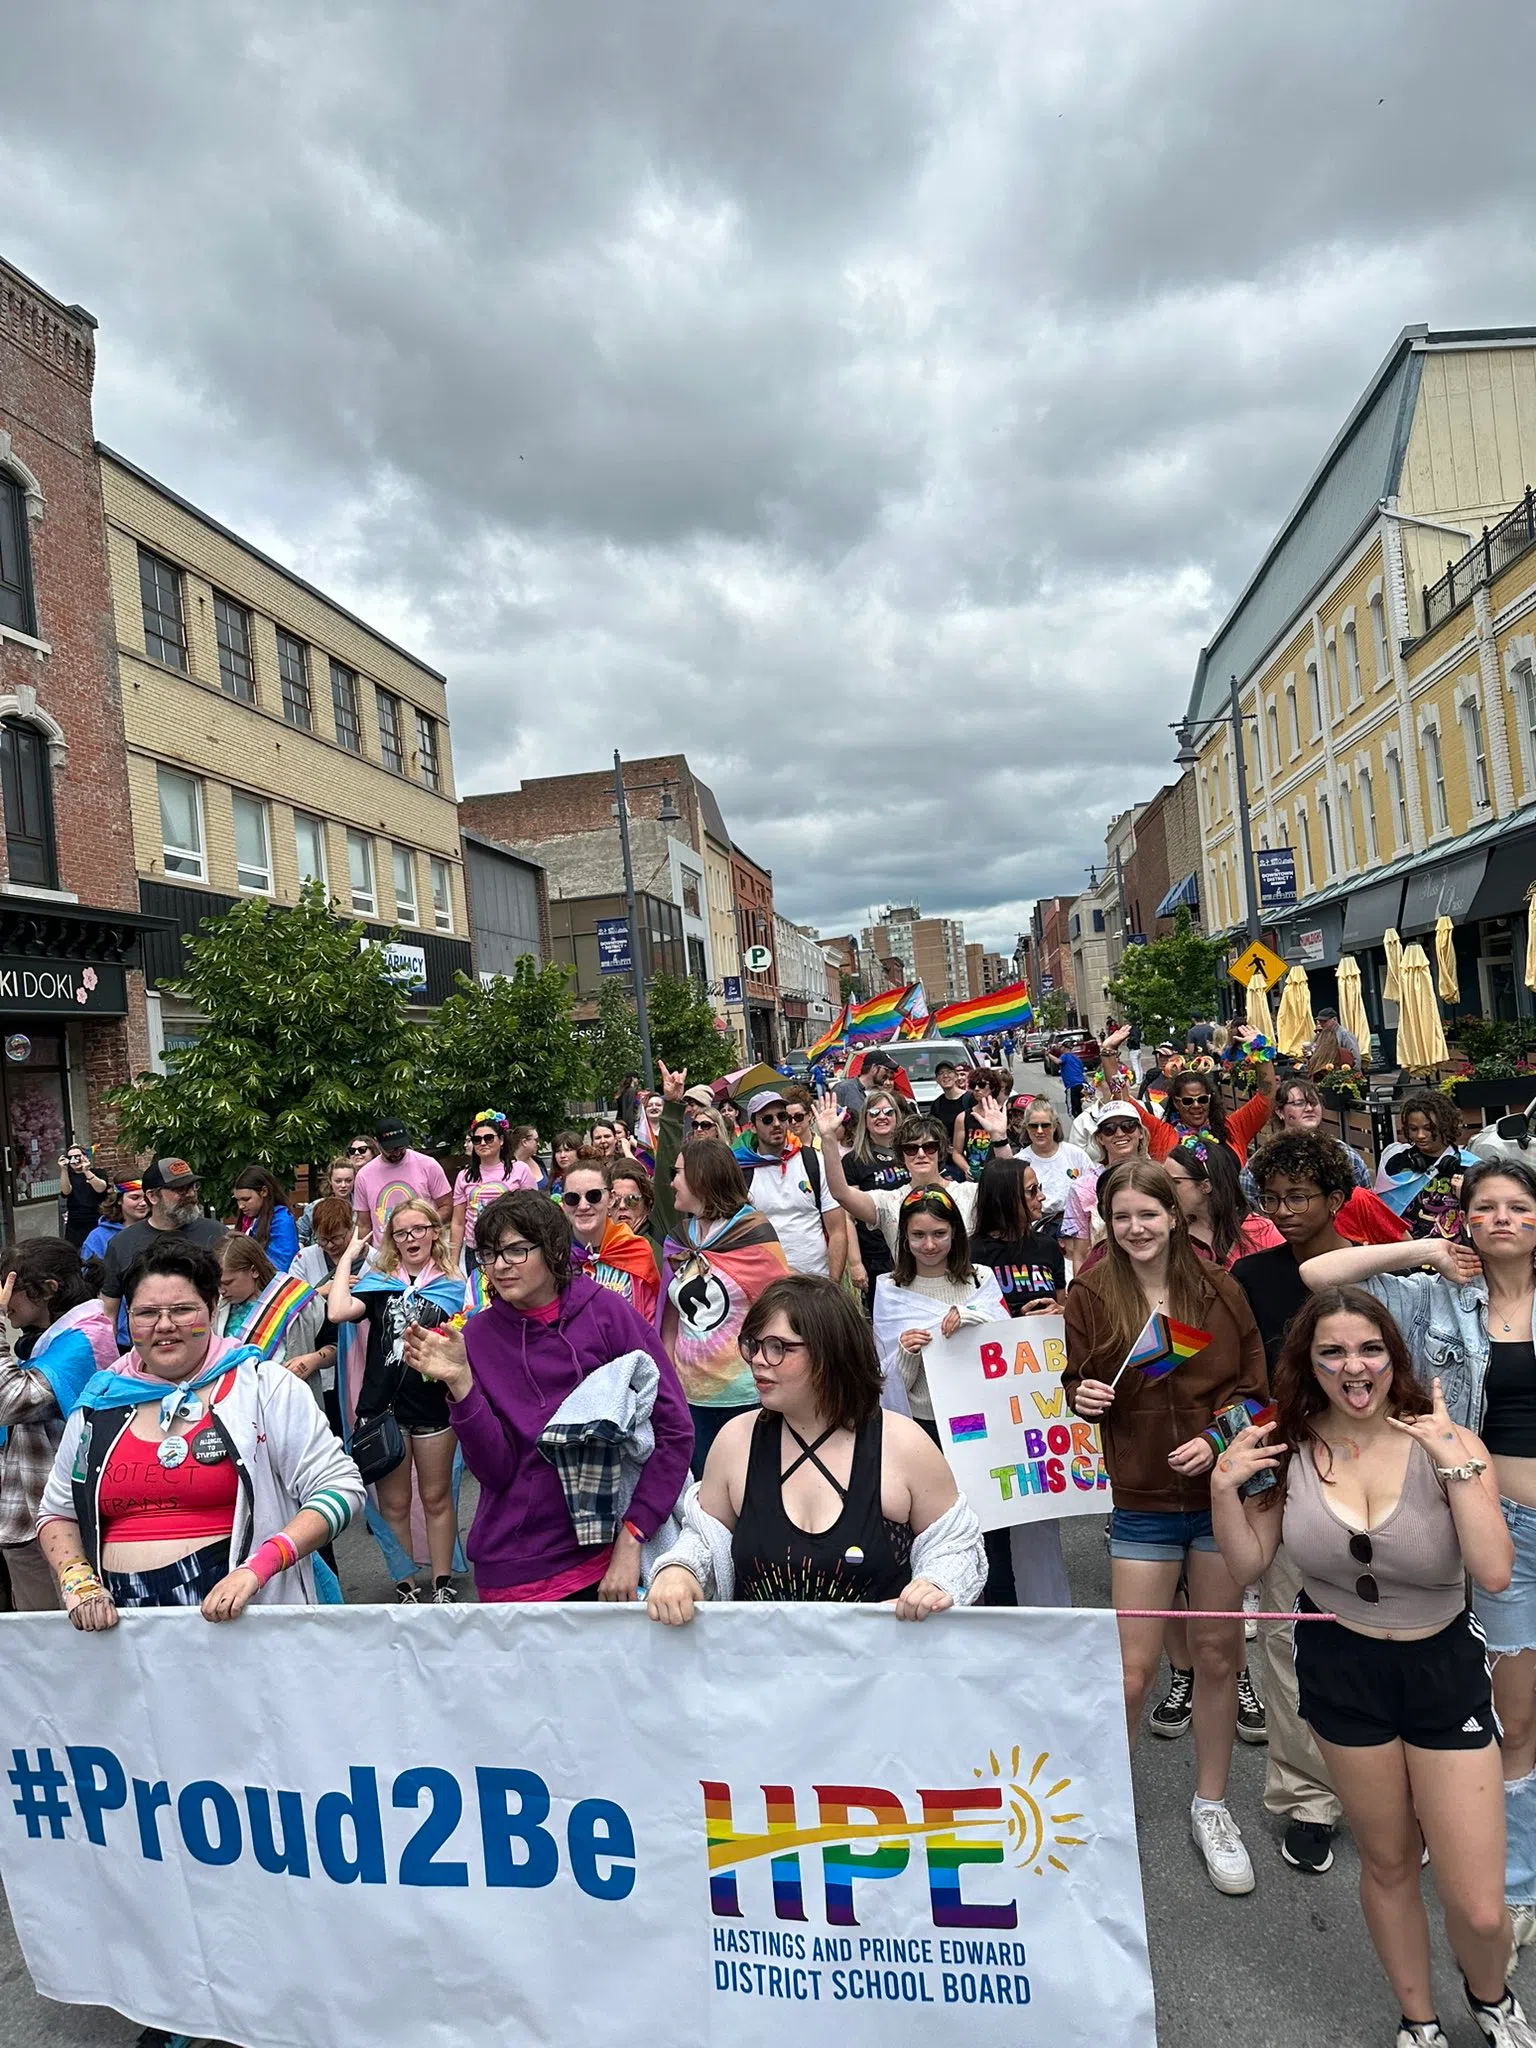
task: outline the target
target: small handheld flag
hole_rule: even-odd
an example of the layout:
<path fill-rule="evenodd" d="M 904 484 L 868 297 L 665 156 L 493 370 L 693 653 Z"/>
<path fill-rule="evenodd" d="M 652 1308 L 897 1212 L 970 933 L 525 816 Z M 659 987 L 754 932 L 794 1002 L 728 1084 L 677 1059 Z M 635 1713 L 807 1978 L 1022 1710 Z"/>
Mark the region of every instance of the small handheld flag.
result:
<path fill-rule="evenodd" d="M 1115 1386 L 1128 1368 L 1137 1367 L 1149 1383 L 1158 1380 L 1207 1348 L 1212 1340 L 1209 1333 L 1181 1323 L 1155 1311 L 1148 1318 L 1111 1385 Z"/>

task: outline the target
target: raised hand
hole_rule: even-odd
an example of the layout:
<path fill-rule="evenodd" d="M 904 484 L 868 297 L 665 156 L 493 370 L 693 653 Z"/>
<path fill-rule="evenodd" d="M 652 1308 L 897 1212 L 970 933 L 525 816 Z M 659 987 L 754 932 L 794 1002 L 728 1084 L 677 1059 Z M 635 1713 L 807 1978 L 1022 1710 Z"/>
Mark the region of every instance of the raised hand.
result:
<path fill-rule="evenodd" d="M 1444 1405 L 1441 1382 L 1438 1377 L 1433 1380 L 1433 1402 L 1430 1414 L 1408 1418 L 1388 1417 L 1392 1426 L 1414 1438 L 1430 1455 L 1435 1464 L 1453 1464 L 1459 1462 L 1464 1441 Z"/>
<path fill-rule="evenodd" d="M 1272 1422 L 1246 1427 L 1218 1457 L 1211 1482 L 1213 1491 L 1237 1491 L 1260 1471 L 1279 1469 L 1286 1456 L 1285 1447 L 1265 1440 L 1277 1425 Z"/>
<path fill-rule="evenodd" d="M 814 1122 L 817 1133 L 825 1141 L 834 1141 L 840 1128 L 843 1111 L 832 1091 L 825 1091 L 818 1097 L 814 1112 Z"/>
<path fill-rule="evenodd" d="M 658 1057 L 656 1063 L 658 1072 L 661 1078 L 663 1098 L 666 1102 L 679 1103 L 683 1100 L 687 1082 L 687 1069 L 671 1070 Z"/>

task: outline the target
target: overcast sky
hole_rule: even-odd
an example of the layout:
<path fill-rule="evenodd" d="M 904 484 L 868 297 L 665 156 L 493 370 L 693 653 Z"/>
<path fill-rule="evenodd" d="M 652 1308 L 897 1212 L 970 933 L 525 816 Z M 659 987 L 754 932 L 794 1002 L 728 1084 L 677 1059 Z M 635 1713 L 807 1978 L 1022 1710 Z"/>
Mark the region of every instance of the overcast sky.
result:
<path fill-rule="evenodd" d="M 501 0 L 357 5 L 3 0 L 0 249 L 54 292 L 98 316 L 100 436 L 447 672 L 460 791 L 601 766 L 608 754 L 685 750 L 792 917 L 841 932 L 884 899 L 966 917 L 969 937 L 1009 945 L 1034 896 L 1077 890 L 1110 814 L 1164 782 L 1196 657 L 1399 328 L 1536 320 L 1536 11 L 1524 0 L 1246 0 L 1001 5 L 1001 0 Z"/>

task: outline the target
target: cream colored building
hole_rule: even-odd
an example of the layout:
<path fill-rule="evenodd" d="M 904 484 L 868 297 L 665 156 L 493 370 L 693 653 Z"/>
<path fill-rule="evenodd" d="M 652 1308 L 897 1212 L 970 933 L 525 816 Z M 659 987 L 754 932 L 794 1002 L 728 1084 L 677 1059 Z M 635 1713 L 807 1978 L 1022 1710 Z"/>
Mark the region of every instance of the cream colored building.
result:
<path fill-rule="evenodd" d="M 1255 850 L 1293 848 L 1299 893 L 1295 910 L 1262 914 L 1285 958 L 1308 966 L 1316 1002 L 1334 995 L 1332 971 L 1343 953 L 1359 960 L 1372 1025 L 1391 1030 L 1396 1011 L 1382 1006 L 1383 931 L 1424 940 L 1443 912 L 1455 925 L 1461 995 L 1453 1008 L 1509 1017 L 1531 1010 L 1522 979 L 1525 893 L 1536 873 L 1536 409 L 1536 329 L 1435 332 L 1415 326 L 1398 338 L 1199 665 L 1191 698 L 1203 855 L 1202 900 L 1212 932 L 1246 933 L 1229 692 L 1237 677 Z"/>
<path fill-rule="evenodd" d="M 158 1055 L 197 1029 L 155 985 L 178 971 L 181 933 L 245 896 L 292 904 L 306 880 L 320 879 L 342 915 L 358 917 L 377 939 L 397 930 L 402 974 L 417 1004 L 436 1003 L 452 990 L 455 971 L 471 971 L 445 679 L 289 571 L 105 447 L 100 457 L 141 909 L 172 920 L 178 929 L 148 946 L 151 1042 Z"/>

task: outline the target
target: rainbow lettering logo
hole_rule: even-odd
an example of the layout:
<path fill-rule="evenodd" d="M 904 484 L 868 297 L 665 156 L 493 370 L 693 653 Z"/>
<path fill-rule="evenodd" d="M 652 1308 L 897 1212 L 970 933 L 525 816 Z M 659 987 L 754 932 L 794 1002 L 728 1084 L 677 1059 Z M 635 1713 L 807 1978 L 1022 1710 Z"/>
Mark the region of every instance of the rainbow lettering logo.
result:
<path fill-rule="evenodd" d="M 965 1443 L 985 1440 L 988 1434 L 986 1416 L 982 1413 L 949 1418 L 949 1430 L 953 1443 Z"/>
<path fill-rule="evenodd" d="M 856 1926 L 855 1884 L 899 1879 L 909 1870 L 915 1845 L 922 1848 L 933 1925 L 948 1928 L 1016 1928 L 1018 1899 L 979 1901 L 962 1896 L 962 1875 L 969 1866 L 995 1871 L 1010 1862 L 1039 1876 L 1068 1869 L 1058 1851 L 1087 1846 L 1088 1834 L 1060 1832 L 1083 1821 L 1080 1811 L 1054 1811 L 1073 1781 L 1051 1773 L 1049 1753 L 1040 1753 L 1023 1776 L 1021 1746 L 1013 1745 L 1006 1766 L 994 1750 L 972 1776 L 980 1782 L 969 1787 L 916 1790 L 917 1816 L 889 1789 L 865 1785 L 823 1784 L 811 1788 L 815 1819 L 802 1824 L 794 1788 L 780 1783 L 761 1786 L 766 1824 L 761 1833 L 737 1825 L 732 1788 L 723 1781 L 703 1780 L 711 1912 L 717 1918 L 743 1918 L 738 1882 L 742 1865 L 769 1860 L 774 1918 L 780 1921 L 808 1921 L 802 1861 L 805 1852 L 819 1850 L 825 1920 L 830 1926 Z"/>

